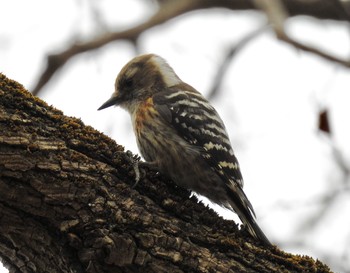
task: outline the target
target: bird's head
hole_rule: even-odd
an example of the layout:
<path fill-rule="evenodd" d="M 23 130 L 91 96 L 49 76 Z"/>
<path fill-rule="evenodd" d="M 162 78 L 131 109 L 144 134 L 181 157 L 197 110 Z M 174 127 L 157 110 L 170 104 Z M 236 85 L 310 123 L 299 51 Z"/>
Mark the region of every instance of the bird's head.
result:
<path fill-rule="evenodd" d="M 98 110 L 101 110 L 114 105 L 119 105 L 130 112 L 132 112 L 139 103 L 144 101 L 157 92 L 163 91 L 167 88 L 174 86 L 181 83 L 181 81 L 174 71 L 163 58 L 153 54 L 147 54 L 136 57 L 127 63 L 122 69 L 116 79 L 115 84 L 115 91 L 110 99 L 105 102 Z"/>

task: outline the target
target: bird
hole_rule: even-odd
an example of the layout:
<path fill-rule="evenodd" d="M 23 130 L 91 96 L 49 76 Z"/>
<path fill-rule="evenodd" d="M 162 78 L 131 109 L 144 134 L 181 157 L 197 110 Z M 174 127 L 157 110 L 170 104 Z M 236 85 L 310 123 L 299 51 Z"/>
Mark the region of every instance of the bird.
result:
<path fill-rule="evenodd" d="M 238 161 L 232 148 L 224 123 L 215 109 L 203 95 L 190 85 L 182 81 L 165 59 L 155 54 L 145 54 L 133 58 L 120 71 L 115 81 L 115 90 L 112 95 L 98 110 L 104 109 L 111 106 L 119 106 L 129 112 L 138 147 L 147 164 L 175 182 L 179 186 L 190 190 L 206 197 L 213 202 L 236 213 L 252 237 L 266 245 L 272 245 L 255 220 L 256 216 L 253 207 L 243 190 L 243 180 Z"/>

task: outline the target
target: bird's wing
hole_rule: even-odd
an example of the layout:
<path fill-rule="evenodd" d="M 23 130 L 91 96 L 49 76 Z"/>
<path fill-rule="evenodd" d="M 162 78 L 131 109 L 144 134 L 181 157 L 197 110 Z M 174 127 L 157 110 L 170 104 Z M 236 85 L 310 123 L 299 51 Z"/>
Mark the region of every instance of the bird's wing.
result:
<path fill-rule="evenodd" d="M 182 138 L 192 145 L 200 150 L 202 156 L 211 168 L 226 182 L 229 187 L 235 186 L 243 187 L 243 181 L 238 162 L 233 152 L 224 124 L 216 111 L 202 95 L 191 87 L 187 86 L 185 90 L 175 90 L 156 93 L 153 97 L 153 102 L 155 107 L 162 117 L 165 120 L 173 127 Z"/>
<path fill-rule="evenodd" d="M 243 181 L 238 162 L 233 152 L 224 124 L 216 111 L 210 104 L 201 94 L 191 87 L 186 85 L 186 88 L 170 90 L 156 93 L 153 97 L 154 106 L 162 117 L 175 129 L 179 136 L 199 150 L 201 155 L 210 168 L 215 171 L 222 180 L 227 186 L 226 191 L 229 198 L 228 201 L 230 207 L 238 214 L 241 219 L 248 227 L 249 232 L 254 236 L 262 239 L 268 241 L 254 221 L 255 213 L 251 204 L 243 190 Z"/>

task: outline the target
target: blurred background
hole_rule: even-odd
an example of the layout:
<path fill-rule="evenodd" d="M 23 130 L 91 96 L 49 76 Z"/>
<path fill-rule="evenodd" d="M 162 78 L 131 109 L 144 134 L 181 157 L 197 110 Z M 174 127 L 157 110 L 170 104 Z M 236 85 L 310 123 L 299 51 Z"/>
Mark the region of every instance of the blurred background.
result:
<path fill-rule="evenodd" d="M 240 163 L 245 183 L 245 191 L 255 209 L 259 224 L 271 241 L 285 251 L 314 257 L 329 265 L 335 272 L 350 272 L 350 120 L 350 47 L 348 1 L 322 0 L 337 5 L 338 14 L 329 7 L 324 14 L 318 9 L 295 9 L 280 4 L 287 1 L 256 1 L 257 7 L 219 6 L 226 1 L 219 1 L 216 7 L 201 6 L 201 1 L 181 1 L 130 0 L 126 1 L 110 0 L 50 0 L 18 0 L 6 1 L 0 0 L 0 72 L 24 85 L 48 103 L 61 110 L 67 115 L 80 118 L 85 123 L 108 135 L 134 153 L 138 152 L 128 113 L 117 107 L 98 112 L 97 108 L 110 97 L 114 89 L 114 80 L 123 65 L 136 55 L 147 53 L 155 53 L 165 58 L 181 78 L 208 97 L 225 122 L 234 149 Z M 77 51 L 64 61 L 59 57 L 63 66 L 47 66 L 48 55 L 61 53 L 77 45 L 90 45 L 92 50 Z M 224 217 L 238 221 L 235 214 L 208 203 Z M 301 5 L 314 1 L 297 1 Z M 0 268 L 0 272 L 7 272 L 6 268 Z M 99 42 L 99 46 L 91 46 Z"/>

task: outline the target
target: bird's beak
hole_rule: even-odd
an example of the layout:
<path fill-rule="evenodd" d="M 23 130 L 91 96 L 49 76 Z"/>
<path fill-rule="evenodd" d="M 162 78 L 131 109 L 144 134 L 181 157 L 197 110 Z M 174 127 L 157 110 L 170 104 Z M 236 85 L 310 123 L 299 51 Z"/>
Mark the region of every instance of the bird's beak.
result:
<path fill-rule="evenodd" d="M 98 110 L 101 110 L 107 108 L 111 106 L 116 105 L 119 103 L 120 99 L 118 96 L 113 96 L 109 99 L 98 108 Z"/>

